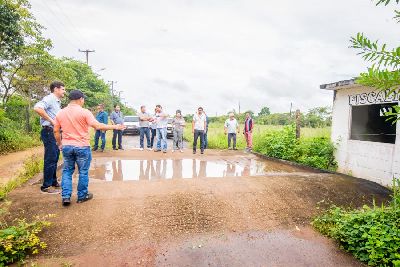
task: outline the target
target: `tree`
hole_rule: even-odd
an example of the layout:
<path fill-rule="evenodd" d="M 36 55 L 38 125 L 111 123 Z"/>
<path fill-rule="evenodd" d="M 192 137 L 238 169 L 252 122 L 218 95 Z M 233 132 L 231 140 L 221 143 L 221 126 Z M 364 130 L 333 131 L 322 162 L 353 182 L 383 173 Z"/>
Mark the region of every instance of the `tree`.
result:
<path fill-rule="evenodd" d="M 390 94 L 400 87 L 400 47 L 389 49 L 386 44 L 381 44 L 377 41 L 372 41 L 362 33 L 358 33 L 356 36 L 351 38 L 351 47 L 360 50 L 358 54 L 362 55 L 363 59 L 371 63 L 373 63 L 366 73 L 362 73 L 357 80 L 358 83 L 385 91 Z M 397 120 L 400 113 L 400 106 L 395 106 L 393 112 L 388 112 L 387 115 L 392 117 L 392 119 Z M 377 5 L 387 5 L 392 2 L 399 4 L 400 0 L 375 0 Z M 400 11 L 395 11 L 395 18 L 398 23 L 400 22 Z"/>
<path fill-rule="evenodd" d="M 269 107 L 263 107 L 259 113 L 258 112 L 258 116 L 263 116 L 272 114 L 271 113 Z"/>
<path fill-rule="evenodd" d="M 1 102 L 4 106 L 10 97 L 18 90 L 18 77 L 23 69 L 32 64 L 40 57 L 48 51 L 51 47 L 51 41 L 43 37 L 41 32 L 43 28 L 40 24 L 38 24 L 30 11 L 30 3 L 26 0 L 2 0 L 1 7 L 0 20 L 2 23 L 0 37 L 6 39 L 1 41 L 0 54 L 0 88 Z"/>

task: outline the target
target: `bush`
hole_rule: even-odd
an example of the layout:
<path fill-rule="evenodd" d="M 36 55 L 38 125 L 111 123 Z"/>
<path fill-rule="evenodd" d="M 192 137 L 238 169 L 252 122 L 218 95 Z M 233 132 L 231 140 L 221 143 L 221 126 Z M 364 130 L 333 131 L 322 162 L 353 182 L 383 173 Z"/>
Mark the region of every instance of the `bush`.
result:
<path fill-rule="evenodd" d="M 334 158 L 335 147 L 329 139 L 325 137 L 312 137 L 296 139 L 295 130 L 295 126 L 291 125 L 289 126 L 285 126 L 283 129 L 266 132 L 265 134 L 259 136 L 255 136 L 254 141 L 254 151 L 261 153 L 270 157 L 297 162 L 309 166 L 321 169 L 333 170 L 337 170 L 337 164 Z"/>
<path fill-rule="evenodd" d="M 371 266 L 400 266 L 400 208 L 398 204 L 399 197 L 398 192 L 399 184 L 394 186 L 394 196 L 391 205 L 378 207 L 374 206 L 371 208 L 367 206 L 356 210 L 348 210 L 338 207 L 332 207 L 323 214 L 315 218 L 312 223 L 315 228 L 323 234 L 338 241 L 341 247 L 352 254 L 358 259 L 367 263 Z"/>
<path fill-rule="evenodd" d="M 27 224 L 26 220 L 18 220 L 15 225 L 6 227 L 0 230 L 0 266 L 4 266 L 11 263 L 18 262 L 23 260 L 30 254 L 37 254 L 40 249 L 46 248 L 46 243 L 42 242 L 38 236 L 44 227 L 50 226 L 50 222 L 39 219 Z"/>
<path fill-rule="evenodd" d="M 0 154 L 2 154 L 20 150 L 39 145 L 40 143 L 39 136 L 36 132 L 29 134 L 24 131 L 21 126 L 21 123 L 12 121 L 4 116 L 4 112 L 1 112 L 1 108 L 0 111 Z"/>

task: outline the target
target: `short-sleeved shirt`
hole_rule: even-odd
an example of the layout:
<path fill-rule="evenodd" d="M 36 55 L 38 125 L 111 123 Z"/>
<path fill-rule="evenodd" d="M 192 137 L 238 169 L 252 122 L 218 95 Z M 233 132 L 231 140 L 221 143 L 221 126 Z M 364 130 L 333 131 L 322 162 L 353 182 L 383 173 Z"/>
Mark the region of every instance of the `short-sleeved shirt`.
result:
<path fill-rule="evenodd" d="M 151 117 L 149 113 L 145 112 L 140 112 L 139 114 L 138 112 L 139 120 L 139 127 L 148 127 L 150 126 L 150 122 L 147 120 L 142 120 L 143 118 L 147 119 Z"/>
<path fill-rule="evenodd" d="M 90 146 L 90 142 L 89 127 L 94 125 L 97 121 L 94 116 L 89 110 L 85 109 L 80 106 L 76 104 L 70 104 L 60 111 L 57 115 L 55 121 L 55 125 L 59 125 L 62 130 L 62 145 L 65 146 L 69 145 L 72 146 L 83 147 Z"/>
<path fill-rule="evenodd" d="M 104 111 L 101 111 L 97 113 L 96 118 L 97 121 L 104 124 L 108 124 L 108 113 Z"/>
<path fill-rule="evenodd" d="M 61 103 L 60 99 L 56 97 L 53 93 L 51 93 L 43 98 L 43 99 L 35 104 L 34 108 L 40 108 L 44 110 L 50 118 L 55 119 L 55 118 L 57 114 L 61 109 Z M 52 127 L 52 123 L 42 118 L 40 118 L 40 122 L 41 126 L 48 126 Z"/>
<path fill-rule="evenodd" d="M 115 124 L 123 124 L 124 120 L 123 114 L 120 110 L 119 112 L 113 111 L 110 116 L 110 118 L 114 123 Z"/>
<path fill-rule="evenodd" d="M 205 114 L 203 112 L 200 116 L 198 113 L 193 116 L 194 125 L 194 129 L 196 130 L 200 130 L 203 131 L 205 130 L 205 126 L 207 119 Z"/>
<path fill-rule="evenodd" d="M 175 117 L 174 118 L 172 122 L 172 124 L 173 124 L 175 128 L 174 129 L 178 131 L 182 131 L 184 127 L 185 123 L 185 121 L 183 117 L 179 118 Z"/>
<path fill-rule="evenodd" d="M 238 123 L 236 119 L 232 119 L 234 120 L 227 119 L 225 122 L 225 126 L 227 129 L 228 133 L 236 133 L 238 125 Z"/>
<path fill-rule="evenodd" d="M 168 124 L 168 119 L 169 118 L 165 117 L 165 113 L 163 112 L 159 112 L 161 113 L 156 113 L 157 128 L 159 129 L 164 128 L 166 128 Z"/>
<path fill-rule="evenodd" d="M 155 129 L 153 130 L 157 129 L 157 117 L 155 115 L 151 118 L 153 118 L 153 120 L 150 125 L 151 129 Z"/>

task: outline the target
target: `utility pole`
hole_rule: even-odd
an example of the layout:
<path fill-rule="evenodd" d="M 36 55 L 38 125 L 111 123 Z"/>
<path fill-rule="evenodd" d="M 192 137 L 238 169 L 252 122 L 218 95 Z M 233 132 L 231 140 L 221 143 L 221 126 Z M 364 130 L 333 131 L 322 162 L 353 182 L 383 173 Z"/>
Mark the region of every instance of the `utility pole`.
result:
<path fill-rule="evenodd" d="M 291 101 L 290 106 L 290 119 L 292 115 L 292 105 L 293 105 Z"/>
<path fill-rule="evenodd" d="M 90 49 L 83 50 L 79 49 L 79 52 L 82 52 L 86 54 L 86 64 L 89 65 L 88 63 L 89 61 L 89 53 L 95 52 L 95 50 L 88 50 Z"/>
<path fill-rule="evenodd" d="M 238 108 L 239 114 L 240 116 L 241 112 L 241 107 L 240 102 L 239 100 L 238 106 L 239 110 Z"/>
<path fill-rule="evenodd" d="M 114 83 L 117 83 L 117 81 L 115 81 L 111 80 L 113 81 L 108 81 L 110 85 L 112 99 L 113 105 L 114 103 Z"/>

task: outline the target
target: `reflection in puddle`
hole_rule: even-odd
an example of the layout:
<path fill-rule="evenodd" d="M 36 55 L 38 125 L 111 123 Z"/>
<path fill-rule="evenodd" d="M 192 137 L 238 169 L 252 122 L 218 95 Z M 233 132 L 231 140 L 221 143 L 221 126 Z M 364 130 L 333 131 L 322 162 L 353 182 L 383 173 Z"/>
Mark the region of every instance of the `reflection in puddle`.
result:
<path fill-rule="evenodd" d="M 92 160 L 91 168 L 89 174 L 90 178 L 112 181 L 145 180 L 184 178 L 224 177 L 241 176 L 251 176 L 262 175 L 271 172 L 294 172 L 297 170 L 292 167 L 273 162 L 268 162 L 252 159 L 247 159 L 236 161 L 218 160 L 210 161 L 194 159 L 158 160 L 109 160 L 105 158 L 98 158 Z"/>

